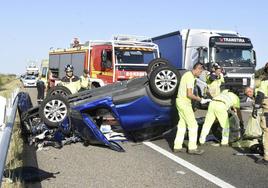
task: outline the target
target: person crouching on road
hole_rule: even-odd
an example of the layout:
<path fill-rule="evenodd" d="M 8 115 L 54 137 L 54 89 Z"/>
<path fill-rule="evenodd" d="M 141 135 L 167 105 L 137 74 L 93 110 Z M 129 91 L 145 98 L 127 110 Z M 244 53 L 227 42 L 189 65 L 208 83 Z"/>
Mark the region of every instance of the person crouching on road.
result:
<path fill-rule="evenodd" d="M 257 118 L 258 113 L 258 109 L 259 111 L 262 107 L 263 111 L 262 114 L 260 116 L 261 121 L 260 126 L 262 127 L 263 131 L 263 141 L 262 139 L 264 150 L 264 157 L 256 161 L 257 162 L 255 163 L 268 165 L 268 76 L 261 81 L 260 86 L 258 89 L 257 94 L 255 100 L 255 104 L 252 112 L 252 116 L 253 118 Z"/>
<path fill-rule="evenodd" d="M 82 91 L 90 89 L 90 79 L 89 81 L 90 78 L 88 74 L 89 73 L 87 69 L 85 69 L 82 76 L 80 76 L 80 79 L 81 87 L 80 91 Z"/>
<path fill-rule="evenodd" d="M 207 95 L 213 98 L 218 95 L 220 94 L 221 90 L 220 88 L 222 83 L 224 83 L 224 80 L 222 72 L 222 68 L 216 63 L 214 64 L 213 65 L 213 69 L 206 77 L 206 81 L 208 90 Z"/>
<path fill-rule="evenodd" d="M 184 74 L 181 79 L 176 100 L 176 107 L 177 107 L 180 119 L 178 124 L 177 127 L 177 132 L 176 137 L 174 141 L 174 146 L 173 151 L 176 152 L 184 152 L 187 150 L 183 147 L 184 135 L 185 137 L 186 127 L 187 127 L 189 134 L 188 153 L 191 154 L 201 155 L 204 151 L 205 150 L 198 149 L 197 146 L 197 137 L 198 127 L 192 107 L 191 100 L 195 100 L 200 102 L 204 104 L 210 101 L 210 99 L 204 99 L 194 95 L 193 92 L 195 82 L 196 78 L 200 76 L 204 68 L 203 64 L 198 62 L 193 67 L 192 71 L 189 71 Z"/>
<path fill-rule="evenodd" d="M 229 142 L 229 129 L 230 125 L 229 124 L 228 111 L 231 107 L 236 113 L 237 111 L 240 113 L 239 108 L 240 110 L 240 100 L 238 96 L 232 92 L 228 91 L 229 90 L 224 90 L 222 93 L 217 96 L 213 98 L 213 100 L 209 105 L 204 124 L 202 128 L 201 134 L 199 140 L 199 142 L 201 145 L 205 143 L 207 135 L 208 135 L 212 125 L 214 122 L 216 118 L 217 118 L 222 128 L 222 135 L 221 146 L 228 146 Z M 241 116 L 239 113 L 238 117 L 241 118 Z"/>
<path fill-rule="evenodd" d="M 65 66 L 65 71 L 66 75 L 61 79 L 61 84 L 70 90 L 72 94 L 76 93 L 80 90 L 81 86 L 79 77 L 77 77 L 77 76 L 73 74 L 74 69 L 73 66 L 68 64 L 68 65 Z"/>

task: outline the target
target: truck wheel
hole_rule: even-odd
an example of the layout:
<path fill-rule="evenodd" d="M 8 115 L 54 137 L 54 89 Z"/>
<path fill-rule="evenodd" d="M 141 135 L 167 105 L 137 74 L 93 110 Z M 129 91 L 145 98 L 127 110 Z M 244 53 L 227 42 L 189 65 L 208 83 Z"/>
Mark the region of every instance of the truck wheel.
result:
<path fill-rule="evenodd" d="M 162 58 L 158 58 L 153 60 L 149 63 L 147 70 L 147 74 L 149 78 L 150 76 L 150 75 L 154 69 L 155 70 L 158 66 L 167 65 L 169 65 L 169 63 L 167 59 Z"/>
<path fill-rule="evenodd" d="M 91 87 L 91 89 L 96 88 L 97 88 L 101 87 L 99 83 L 95 82 L 92 82 Z"/>
<path fill-rule="evenodd" d="M 65 96 L 65 97 L 72 94 L 70 90 L 66 87 L 62 86 L 56 86 L 51 88 L 50 88 L 47 93 L 47 96 L 60 95 Z"/>
<path fill-rule="evenodd" d="M 169 66 L 158 66 L 151 74 L 149 80 L 150 88 L 153 94 L 155 94 L 158 98 L 163 99 L 171 98 L 171 97 L 175 96 L 178 89 L 178 87 L 180 80 L 180 76 L 177 70 L 176 69 Z"/>
<path fill-rule="evenodd" d="M 39 111 L 39 115 L 40 117 L 47 126 L 52 127 L 58 127 L 59 123 L 61 123 L 65 118 L 69 116 L 70 108 L 70 106 L 66 98 L 60 95 L 53 95 L 48 97 L 41 103 L 41 105 Z"/>

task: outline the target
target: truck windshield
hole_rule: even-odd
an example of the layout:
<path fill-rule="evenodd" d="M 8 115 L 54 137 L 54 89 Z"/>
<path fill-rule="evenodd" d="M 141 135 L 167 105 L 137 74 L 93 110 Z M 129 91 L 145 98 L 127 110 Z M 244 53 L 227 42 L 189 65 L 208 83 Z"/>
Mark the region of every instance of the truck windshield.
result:
<path fill-rule="evenodd" d="M 147 64 L 152 60 L 156 58 L 156 53 L 153 51 L 149 51 L 131 50 L 116 50 L 115 52 L 116 54 L 117 64 Z"/>
<path fill-rule="evenodd" d="M 226 67 L 249 67 L 254 66 L 253 62 L 253 52 L 251 48 L 233 47 L 213 47 L 211 51 L 212 53 L 212 58 L 214 61 L 212 62 L 216 62 L 220 64 L 221 66 Z"/>

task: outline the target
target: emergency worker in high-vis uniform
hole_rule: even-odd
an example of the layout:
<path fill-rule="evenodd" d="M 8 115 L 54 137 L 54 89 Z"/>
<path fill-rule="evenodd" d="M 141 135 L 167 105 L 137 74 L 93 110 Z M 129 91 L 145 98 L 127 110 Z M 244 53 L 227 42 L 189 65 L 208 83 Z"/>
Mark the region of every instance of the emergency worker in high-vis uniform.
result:
<path fill-rule="evenodd" d="M 82 76 L 80 76 L 80 79 L 81 87 L 80 91 L 82 91 L 90 89 L 90 78 L 88 74 L 89 74 L 89 71 L 86 69 L 85 69 Z"/>
<path fill-rule="evenodd" d="M 214 64 L 213 65 L 213 71 L 209 72 L 206 76 L 206 80 L 207 86 L 208 92 L 207 90 L 208 95 L 212 97 L 213 98 L 220 94 L 221 92 L 221 86 L 223 82 L 224 84 L 224 80 L 222 72 L 222 68 L 216 63 Z"/>
<path fill-rule="evenodd" d="M 80 78 L 73 74 L 74 69 L 73 66 L 68 64 L 68 65 L 65 66 L 65 70 L 66 74 L 61 80 L 61 85 L 64 86 L 70 90 L 72 94 L 77 93 L 80 89 L 81 87 Z"/>
<path fill-rule="evenodd" d="M 201 155 L 204 151 L 200 149 L 197 148 L 197 137 L 198 127 L 192 107 L 191 100 L 195 100 L 200 102 L 204 104 L 210 101 L 210 99 L 204 99 L 194 95 L 193 92 L 194 87 L 195 83 L 197 77 L 199 77 L 204 69 L 203 64 L 198 62 L 194 65 L 192 70 L 185 73 L 184 74 L 181 78 L 181 79 L 176 100 L 176 105 L 179 115 L 179 122 L 177 126 L 177 132 L 176 137 L 174 141 L 174 146 L 173 151 L 176 152 L 185 152 L 186 150 L 187 149 L 183 147 L 184 135 L 185 137 L 186 127 L 188 130 L 189 139 L 188 146 L 188 153 L 191 154 Z"/>
<path fill-rule="evenodd" d="M 262 113 L 260 116 L 261 121 L 260 124 L 263 130 L 263 139 L 264 157 L 256 161 L 256 163 L 268 165 L 268 78 L 266 77 L 261 81 L 260 86 L 257 91 L 257 94 L 255 99 L 255 103 L 252 114 L 252 117 L 255 118 L 257 117 L 258 111 L 259 110 L 262 108 Z"/>
<path fill-rule="evenodd" d="M 229 124 L 228 111 L 231 107 L 235 111 L 239 110 L 240 106 L 240 100 L 238 96 L 232 92 L 228 91 L 229 90 L 224 90 L 217 96 L 213 98 L 212 102 L 210 102 L 207 113 L 205 119 L 204 125 L 203 125 L 199 141 L 200 144 L 204 144 L 206 140 L 206 138 L 216 118 L 217 118 L 222 128 L 222 136 L 221 145 L 226 147 L 229 143 L 229 134 L 230 130 L 229 129 L 230 125 Z"/>

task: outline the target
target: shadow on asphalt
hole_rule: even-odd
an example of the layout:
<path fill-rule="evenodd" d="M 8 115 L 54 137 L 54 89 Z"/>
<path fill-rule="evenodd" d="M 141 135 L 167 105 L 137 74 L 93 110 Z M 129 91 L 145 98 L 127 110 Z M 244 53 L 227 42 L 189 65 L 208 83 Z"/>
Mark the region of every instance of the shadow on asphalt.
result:
<path fill-rule="evenodd" d="M 59 174 L 59 172 L 53 173 L 45 171 L 35 167 L 29 166 L 23 166 L 13 169 L 8 169 L 4 171 L 4 177 L 10 177 L 14 183 L 15 182 L 17 181 L 26 183 L 41 182 L 42 180 L 46 180 L 52 178 L 56 178 L 55 175 L 58 174 Z"/>
<path fill-rule="evenodd" d="M 24 144 L 24 150 L 23 154 L 24 152 L 23 161 L 23 166 L 29 166 L 33 167 L 38 168 L 38 164 L 36 154 L 36 150 L 34 146 L 29 146 L 28 144 Z M 25 187 L 30 188 L 41 188 L 41 182 L 26 182 L 25 185 Z"/>

